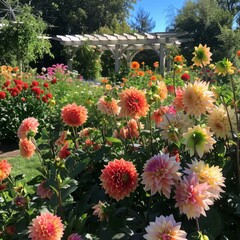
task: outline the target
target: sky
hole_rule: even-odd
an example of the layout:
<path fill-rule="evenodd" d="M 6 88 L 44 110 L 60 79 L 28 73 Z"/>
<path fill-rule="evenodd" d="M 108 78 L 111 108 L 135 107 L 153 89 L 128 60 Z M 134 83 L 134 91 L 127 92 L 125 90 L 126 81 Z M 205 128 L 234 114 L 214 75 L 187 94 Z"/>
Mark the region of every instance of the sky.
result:
<path fill-rule="evenodd" d="M 155 21 L 156 25 L 152 32 L 164 32 L 167 25 L 167 21 L 168 9 L 171 8 L 178 9 L 182 8 L 183 4 L 184 4 L 185 0 L 137 0 L 137 2 L 134 6 L 134 11 L 131 12 L 131 16 L 135 16 L 137 12 L 140 7 L 144 9 L 145 11 L 150 13 L 150 17 Z"/>

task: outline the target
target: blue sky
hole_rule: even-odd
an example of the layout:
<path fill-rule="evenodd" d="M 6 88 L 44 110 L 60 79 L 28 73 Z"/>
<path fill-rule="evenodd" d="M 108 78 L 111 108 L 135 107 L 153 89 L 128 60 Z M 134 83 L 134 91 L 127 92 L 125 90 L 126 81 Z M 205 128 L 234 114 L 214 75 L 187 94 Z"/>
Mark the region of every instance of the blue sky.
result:
<path fill-rule="evenodd" d="M 184 4 L 185 0 L 137 0 L 137 3 L 135 4 L 134 11 L 130 13 L 133 17 L 141 6 L 145 11 L 150 13 L 151 18 L 155 21 L 156 25 L 155 29 L 151 32 L 164 32 L 167 24 L 167 20 L 168 10 L 171 7 L 178 9 L 182 8 L 183 4 Z"/>

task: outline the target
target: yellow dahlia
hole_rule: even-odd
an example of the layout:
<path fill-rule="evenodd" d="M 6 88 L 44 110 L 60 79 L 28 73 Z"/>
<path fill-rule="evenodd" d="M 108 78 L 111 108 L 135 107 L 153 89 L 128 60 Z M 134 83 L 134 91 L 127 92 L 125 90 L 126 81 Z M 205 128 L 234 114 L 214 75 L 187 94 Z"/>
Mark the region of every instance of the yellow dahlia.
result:
<path fill-rule="evenodd" d="M 183 136 L 184 141 L 183 142 L 186 146 L 186 150 L 190 150 L 190 156 L 193 156 L 195 152 L 200 158 L 202 157 L 204 153 L 209 152 L 212 148 L 213 150 L 213 144 L 217 142 L 211 137 L 214 134 L 211 132 L 209 127 L 202 127 L 199 125 L 197 125 L 192 128 L 188 128 L 188 132 L 184 133 Z"/>
<path fill-rule="evenodd" d="M 172 114 L 165 114 L 161 123 L 160 121 L 159 127 L 161 130 L 162 136 L 165 140 L 172 141 L 178 141 L 179 137 L 181 137 L 183 133 L 185 133 L 189 127 L 193 125 L 193 121 L 187 115 L 182 112 L 178 112 L 176 115 Z"/>
<path fill-rule="evenodd" d="M 206 182 L 210 187 L 209 186 L 208 192 L 212 193 L 212 195 L 211 199 L 213 200 L 221 198 L 220 194 L 225 191 L 221 188 L 225 186 L 224 181 L 225 179 L 222 174 L 222 169 L 217 166 L 213 166 L 211 167 L 203 161 L 200 161 L 196 160 L 191 162 L 193 163 L 188 165 L 189 168 L 184 170 L 185 173 L 190 174 L 193 172 L 196 174 L 199 182 L 202 183 Z"/>
<path fill-rule="evenodd" d="M 195 51 L 193 52 L 194 58 L 193 56 L 192 61 L 195 63 L 192 65 L 200 66 L 202 67 L 208 65 L 206 64 L 210 64 L 212 53 L 210 51 L 210 47 L 207 47 L 206 43 L 204 46 L 201 44 L 200 43 L 198 47 L 195 47 Z"/>
<path fill-rule="evenodd" d="M 218 75 L 222 75 L 221 74 L 224 76 L 228 74 L 233 74 L 234 72 L 234 68 L 232 63 L 227 59 L 223 59 L 223 60 L 216 63 L 215 69 L 215 73 L 218 73 Z"/>
<path fill-rule="evenodd" d="M 163 81 L 159 81 L 157 87 L 157 93 L 160 97 L 160 101 L 161 99 L 162 101 L 166 99 L 168 95 L 168 90 L 166 85 Z"/>
<path fill-rule="evenodd" d="M 194 115 L 197 117 L 201 115 L 202 114 L 204 114 L 214 107 L 213 102 L 215 101 L 214 98 L 214 94 L 213 92 L 208 90 L 209 85 L 210 84 L 202 81 L 196 81 L 192 84 L 191 82 L 184 87 L 182 95 L 182 102 L 187 113 L 190 114 Z"/>
<path fill-rule="evenodd" d="M 237 126 L 235 113 L 233 109 L 232 110 L 230 106 L 228 106 L 227 111 L 228 109 L 228 114 L 227 113 L 227 112 L 224 106 L 222 105 L 218 106 L 220 107 L 215 107 L 210 114 L 207 119 L 208 123 L 208 125 L 218 138 L 222 138 L 224 139 L 232 137 L 230 123 L 228 119 L 230 118 L 232 129 L 235 132 L 237 132 Z M 229 116 L 229 118 L 227 117 L 229 113 Z"/>

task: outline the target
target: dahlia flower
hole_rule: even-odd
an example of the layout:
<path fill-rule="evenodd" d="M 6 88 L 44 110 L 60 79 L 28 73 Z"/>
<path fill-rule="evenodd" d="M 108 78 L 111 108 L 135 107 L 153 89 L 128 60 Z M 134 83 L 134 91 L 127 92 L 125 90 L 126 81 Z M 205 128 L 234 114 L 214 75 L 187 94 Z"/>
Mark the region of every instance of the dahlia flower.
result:
<path fill-rule="evenodd" d="M 108 203 L 104 203 L 100 201 L 99 200 L 98 204 L 95 205 L 91 208 L 94 209 L 93 215 L 99 216 L 98 217 L 100 221 L 103 221 L 105 218 L 108 222 L 108 218 L 109 218 L 106 212 L 107 204 Z"/>
<path fill-rule="evenodd" d="M 191 82 L 184 87 L 182 95 L 182 102 L 187 113 L 193 115 L 197 117 L 201 115 L 202 114 L 204 114 L 213 108 L 214 97 L 214 93 L 213 92 L 208 90 L 209 84 L 209 83 L 204 82 L 200 81 L 196 81 L 192 84 Z"/>
<path fill-rule="evenodd" d="M 117 160 L 119 159 L 115 159 L 115 160 L 108 163 L 102 171 L 102 173 L 100 177 L 102 187 L 105 189 L 105 192 L 118 201 L 130 195 L 130 193 L 134 191 L 136 189 L 138 180 L 138 174 L 134 165 L 130 162 L 123 159 Z"/>
<path fill-rule="evenodd" d="M 47 212 L 48 213 L 41 213 L 41 215 L 32 220 L 31 226 L 29 227 L 30 235 L 29 233 L 29 238 L 33 240 L 60 240 L 63 236 L 64 226 L 61 221 L 60 217 L 56 216 L 51 213 Z"/>
<path fill-rule="evenodd" d="M 143 237 L 148 240 L 160 240 L 158 239 L 167 240 L 187 240 L 186 236 L 187 234 L 184 230 L 180 230 L 181 226 L 181 222 L 176 222 L 172 214 L 169 216 L 163 217 L 165 216 L 156 217 L 155 222 L 150 222 L 150 225 L 145 228 L 145 229 L 147 233 Z"/>
<path fill-rule="evenodd" d="M 188 116 L 182 112 L 178 112 L 177 114 L 165 114 L 163 118 L 163 121 L 159 124 L 159 128 L 163 131 L 161 131 L 162 136 L 165 140 L 172 141 L 178 141 L 180 136 L 182 136 L 182 134 L 186 132 L 189 127 L 192 126 L 193 122 Z"/>
<path fill-rule="evenodd" d="M 60 150 L 58 154 L 58 157 L 61 159 L 65 159 L 72 153 L 68 150 L 69 148 L 69 144 L 67 141 L 64 146 L 63 144 L 63 146 Z"/>
<path fill-rule="evenodd" d="M 100 98 L 97 104 L 98 110 L 102 112 L 104 114 L 112 116 L 113 115 L 118 115 L 120 110 L 120 109 L 118 105 L 118 101 L 113 98 L 112 98 L 108 96 L 104 96 Z"/>
<path fill-rule="evenodd" d="M 43 181 L 38 185 L 37 190 L 37 195 L 41 197 L 40 198 L 44 199 L 45 198 L 51 199 L 52 195 L 53 195 L 53 191 L 49 188 L 46 188 L 45 186 L 46 180 Z"/>
<path fill-rule="evenodd" d="M 149 106 L 146 99 L 145 94 L 144 92 L 135 88 L 131 88 L 125 90 L 120 93 L 119 94 L 120 100 L 119 105 L 121 108 L 119 115 L 119 117 L 130 117 L 135 118 L 142 117 L 146 116 L 149 109 Z"/>
<path fill-rule="evenodd" d="M 12 168 L 12 165 L 10 163 L 9 164 L 7 160 L 1 160 L 0 163 L 0 182 L 1 182 L 9 176 Z"/>
<path fill-rule="evenodd" d="M 183 110 L 184 109 L 183 100 L 183 89 L 181 87 L 177 87 L 175 90 L 176 97 L 175 98 L 173 102 L 173 106 L 175 107 L 177 111 Z"/>
<path fill-rule="evenodd" d="M 161 101 L 165 100 L 167 98 L 168 94 L 168 90 L 166 85 L 164 81 L 159 81 L 157 85 L 157 93 L 159 96 Z"/>
<path fill-rule="evenodd" d="M 121 138 L 125 139 L 138 138 L 140 134 L 139 131 L 137 121 L 134 119 L 130 119 L 127 124 L 127 126 L 126 126 L 121 129 L 120 128 L 120 132 L 119 134 Z M 141 122 L 140 124 L 140 129 L 143 129 L 144 127 L 144 126 Z"/>
<path fill-rule="evenodd" d="M 188 130 L 187 132 L 183 134 L 183 140 L 184 138 L 183 144 L 187 145 L 186 146 L 186 150 L 190 150 L 190 156 L 193 156 L 195 152 L 197 153 L 200 158 L 204 155 L 203 154 L 210 151 L 210 149 L 213 149 L 213 144 L 217 143 L 216 142 L 211 136 L 214 134 L 211 132 L 209 127 L 202 127 L 199 125 L 197 125 L 192 128 L 188 128 Z"/>
<path fill-rule="evenodd" d="M 234 72 L 234 68 L 232 63 L 227 59 L 223 59 L 223 60 L 216 63 L 215 68 L 215 73 L 218 73 L 218 75 L 222 75 L 221 74 L 224 76 L 228 74 L 233 74 Z"/>
<path fill-rule="evenodd" d="M 136 61 L 132 61 L 134 62 L 131 62 L 131 67 L 130 65 L 131 69 L 139 69 L 140 68 L 140 64 Z"/>
<path fill-rule="evenodd" d="M 155 124 L 157 125 L 161 123 L 163 121 L 163 117 L 166 112 L 167 112 L 167 108 L 165 107 L 161 107 L 158 109 L 154 110 L 153 115 L 152 113 L 151 119 L 154 120 Z"/>
<path fill-rule="evenodd" d="M 86 121 L 88 117 L 88 113 L 87 109 L 83 106 L 79 105 L 81 106 L 76 105 L 76 103 L 72 103 L 74 104 L 69 104 L 65 106 L 61 109 L 61 117 L 64 123 L 70 126 L 75 126 L 77 127 L 83 125 Z"/>
<path fill-rule="evenodd" d="M 193 171 L 196 175 L 200 184 L 206 182 L 209 186 L 208 193 L 209 191 L 212 195 L 212 200 L 218 199 L 221 197 L 220 194 L 225 191 L 221 188 L 225 186 L 224 181 L 225 179 L 222 174 L 222 169 L 221 169 L 217 166 L 213 166 L 211 167 L 203 161 L 199 161 L 195 160 L 196 161 L 192 161 L 192 164 L 188 164 L 188 168 L 184 170 L 185 173 L 189 175 L 193 173 Z"/>
<path fill-rule="evenodd" d="M 66 144 L 67 142 L 67 135 L 71 133 L 68 131 L 62 131 L 59 138 L 56 140 L 55 145 L 61 146 Z"/>
<path fill-rule="evenodd" d="M 230 106 L 228 106 L 226 111 L 225 107 L 221 104 L 219 107 L 215 107 L 208 116 L 207 121 L 208 122 L 207 124 L 215 134 L 218 138 L 224 138 L 222 139 L 231 138 L 232 136 L 231 129 L 230 125 L 229 118 L 230 118 L 232 129 L 235 132 L 237 132 L 237 126 L 235 113 L 233 109 L 232 110 Z M 228 119 L 228 115 L 229 114 L 229 117 Z M 227 112 L 228 110 L 228 114 L 227 114 Z"/>
<path fill-rule="evenodd" d="M 35 135 L 38 131 L 38 129 L 39 123 L 37 119 L 33 117 L 29 117 L 29 118 L 24 119 L 18 129 L 17 133 L 19 138 L 25 138 L 27 137 L 29 133 L 33 133 Z"/>
<path fill-rule="evenodd" d="M 201 44 L 200 43 L 198 47 L 195 47 L 195 49 L 193 53 L 194 57 L 193 56 L 192 61 L 195 63 L 192 65 L 200 66 L 202 67 L 208 65 L 206 64 L 210 64 L 212 53 L 210 51 L 210 47 L 207 47 L 206 43 L 204 46 Z"/>
<path fill-rule="evenodd" d="M 35 147 L 34 143 L 30 140 L 26 139 L 28 138 L 23 138 L 21 139 L 20 139 L 19 143 L 20 155 L 25 158 L 30 158 L 34 155 L 36 147 Z"/>
<path fill-rule="evenodd" d="M 151 195 L 153 195 L 157 192 L 164 195 L 169 199 L 170 197 L 171 189 L 172 187 L 180 177 L 180 173 L 178 171 L 180 168 L 180 163 L 176 161 L 175 157 L 169 157 L 169 154 L 164 154 L 160 155 L 156 155 L 154 156 L 145 163 L 143 172 L 142 177 L 143 178 L 142 182 L 145 186 L 145 191 L 151 190 Z"/>
<path fill-rule="evenodd" d="M 212 198 L 212 194 L 208 191 L 209 187 L 209 186 L 206 182 L 204 183 L 199 183 L 198 179 L 195 173 L 193 173 L 188 176 L 183 178 L 177 186 L 176 184 L 175 197 L 174 197 L 176 201 L 175 207 L 179 208 L 181 215 L 182 213 L 186 214 L 186 215 L 188 219 L 200 217 L 200 215 L 206 216 L 205 210 L 209 210 L 209 205 L 213 204 Z"/>

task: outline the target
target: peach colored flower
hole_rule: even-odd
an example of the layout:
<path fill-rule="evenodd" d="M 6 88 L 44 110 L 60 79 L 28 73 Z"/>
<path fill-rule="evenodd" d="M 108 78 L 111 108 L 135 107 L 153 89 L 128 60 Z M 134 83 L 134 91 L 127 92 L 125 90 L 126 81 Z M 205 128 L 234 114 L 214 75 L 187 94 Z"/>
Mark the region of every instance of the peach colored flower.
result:
<path fill-rule="evenodd" d="M 67 142 L 67 135 L 71 133 L 68 131 L 62 131 L 59 138 L 56 140 L 55 144 L 59 146 L 65 145 Z"/>
<path fill-rule="evenodd" d="M 30 140 L 27 139 L 27 138 L 24 138 L 20 139 L 19 143 L 20 153 L 23 158 L 28 158 L 28 159 L 32 157 L 34 155 L 36 147 L 35 149 L 35 147 L 34 143 Z"/>
<path fill-rule="evenodd" d="M 64 123 L 70 126 L 75 126 L 77 127 L 83 125 L 86 121 L 88 117 L 88 113 L 87 109 L 83 106 L 81 105 L 79 106 L 75 103 L 71 104 L 69 104 L 65 106 L 61 109 L 61 117 Z"/>
<path fill-rule="evenodd" d="M 149 109 L 149 106 L 146 99 L 145 94 L 144 92 L 135 88 L 131 88 L 125 90 L 120 93 L 119 94 L 120 100 L 119 105 L 121 108 L 119 115 L 119 117 L 130 117 L 135 118 L 142 117 L 146 116 Z"/>
<path fill-rule="evenodd" d="M 80 235 L 76 234 L 78 233 L 74 233 L 70 235 L 67 240 L 83 240 Z"/>
<path fill-rule="evenodd" d="M 39 124 L 37 119 L 33 117 L 29 117 L 29 118 L 24 119 L 18 129 L 17 133 L 19 138 L 26 138 L 30 132 L 34 134 L 34 135 L 38 132 L 38 128 Z"/>
<path fill-rule="evenodd" d="M 118 105 L 118 101 L 113 98 L 112 98 L 108 96 L 104 96 L 100 98 L 97 104 L 98 110 L 102 112 L 103 114 L 110 115 L 110 116 L 113 115 L 118 115 L 120 110 L 120 109 Z"/>
<path fill-rule="evenodd" d="M 166 84 L 165 85 L 164 81 L 159 81 L 157 85 L 157 93 L 160 97 L 161 102 L 162 101 L 166 99 L 168 95 L 168 90 Z"/>
<path fill-rule="evenodd" d="M 157 192 L 164 195 L 169 199 L 170 197 L 171 189 L 172 187 L 180 177 L 180 173 L 178 172 L 180 168 L 180 163 L 176 161 L 175 157 L 169 157 L 169 154 L 164 154 L 160 155 L 156 155 L 154 156 L 145 163 L 142 176 L 143 179 L 141 183 L 145 185 L 145 191 L 147 191 L 151 190 L 151 195 L 153 195 Z"/>
<path fill-rule="evenodd" d="M 184 172 L 189 175 L 193 173 L 194 172 L 195 173 L 197 177 L 199 182 L 202 183 L 206 182 L 209 186 L 208 193 L 209 191 L 212 195 L 211 199 L 213 200 L 221 198 L 220 194 L 225 191 L 221 188 L 226 186 L 225 185 L 224 183 L 225 179 L 222 174 L 222 169 L 217 166 L 213 166 L 211 167 L 203 161 L 194 160 L 194 162 L 192 159 L 192 164 L 187 164 L 189 168 L 185 168 Z"/>
<path fill-rule="evenodd" d="M 53 191 L 49 188 L 45 187 L 46 180 L 43 181 L 38 185 L 37 190 L 37 195 L 41 197 L 40 198 L 44 199 L 45 198 L 51 199 L 52 195 L 53 195 Z"/>
<path fill-rule="evenodd" d="M 215 101 L 214 97 L 215 97 L 213 92 L 208 90 L 209 85 L 210 84 L 202 81 L 196 81 L 192 84 L 191 82 L 184 87 L 182 95 L 182 102 L 184 106 L 187 113 L 193 115 L 197 117 L 201 115 L 202 114 L 204 114 L 210 110 L 214 107 L 213 102 Z"/>
<path fill-rule="evenodd" d="M 108 163 L 102 171 L 102 173 L 100 177 L 102 187 L 105 189 L 105 192 L 118 201 L 128 196 L 130 196 L 130 193 L 134 191 L 136 189 L 138 180 L 138 174 L 135 167 L 132 162 L 126 161 L 123 159 L 117 160 L 119 159 L 115 159 L 115 160 Z"/>
<path fill-rule="evenodd" d="M 175 98 L 173 102 L 173 106 L 175 107 L 177 111 L 184 110 L 183 99 L 183 89 L 181 87 L 177 87 L 175 90 L 175 94 L 176 94 Z"/>
<path fill-rule="evenodd" d="M 232 130 L 235 132 L 237 132 L 237 126 L 235 113 L 233 109 L 232 110 L 230 106 L 227 107 L 228 113 L 227 112 L 224 106 L 222 104 L 218 107 L 215 107 L 210 113 L 207 118 L 207 124 L 215 134 L 218 138 L 224 138 L 222 139 L 231 138 L 232 136 L 231 129 L 228 117 L 228 115 L 229 113 L 230 123 L 231 121 Z"/>
<path fill-rule="evenodd" d="M 60 150 L 58 154 L 58 157 L 61 159 L 65 159 L 72 153 L 68 150 L 69 148 L 69 142 L 66 142 L 65 144 Z"/>
<path fill-rule="evenodd" d="M 209 205 L 213 204 L 212 198 L 212 194 L 208 191 L 209 187 L 207 183 L 202 183 L 200 184 L 197 177 L 195 173 L 192 173 L 192 174 L 186 177 L 184 177 L 182 181 L 177 185 L 176 184 L 175 196 L 176 202 L 175 207 L 179 208 L 181 215 L 182 213 L 186 214 L 186 215 L 188 219 L 200 217 L 200 215 L 206 216 L 205 210 L 209 210 Z"/>
<path fill-rule="evenodd" d="M 201 44 L 200 43 L 198 47 L 195 47 L 195 51 L 193 52 L 194 58 L 193 56 L 192 61 L 195 63 L 192 65 L 200 66 L 202 67 L 208 65 L 206 64 L 210 64 L 212 53 L 210 51 L 210 47 L 207 47 L 206 43 L 204 46 Z"/>
<path fill-rule="evenodd" d="M 145 228 L 145 229 L 147 233 L 143 237 L 148 240 L 187 240 L 186 236 L 188 236 L 186 232 L 182 230 L 180 230 L 181 226 L 181 222 L 176 222 L 172 214 L 169 216 L 163 217 L 165 216 L 156 217 L 155 222 L 150 222 L 150 225 Z"/>
<path fill-rule="evenodd" d="M 154 110 L 152 115 L 151 117 L 152 121 L 153 119 L 156 125 L 160 124 L 163 120 L 163 118 L 164 114 L 168 111 L 167 110 L 166 108 L 161 106 L 159 109 Z"/>
<path fill-rule="evenodd" d="M 29 227 L 30 235 L 29 233 L 29 238 L 33 240 L 61 240 L 63 236 L 64 226 L 61 221 L 60 217 L 56 216 L 49 212 L 45 213 L 41 213 L 41 215 L 32 220 L 31 226 Z"/>
<path fill-rule="evenodd" d="M 168 141 L 179 141 L 181 138 L 182 134 L 186 132 L 189 127 L 192 126 L 193 122 L 189 117 L 188 115 L 184 114 L 184 112 L 179 112 L 176 114 L 166 114 L 164 115 L 163 120 L 159 125 L 158 127 L 162 130 L 161 132 L 163 139 L 167 140 Z"/>
<path fill-rule="evenodd" d="M 139 134 L 138 124 L 137 126 L 137 121 L 135 119 L 131 119 L 127 124 L 127 126 L 126 126 L 121 129 L 120 128 L 120 132 L 119 134 L 121 138 L 125 139 L 138 138 L 140 133 Z M 140 124 L 140 129 L 143 129 L 144 127 L 144 126 L 141 122 Z"/>
<path fill-rule="evenodd" d="M 213 144 L 217 143 L 216 142 L 212 137 L 213 134 L 214 133 L 210 132 L 210 128 L 208 127 L 197 125 L 192 128 L 188 128 L 188 130 L 187 132 L 183 134 L 183 144 L 186 145 L 186 150 L 189 150 L 190 152 L 190 156 L 193 156 L 195 152 L 200 158 L 202 157 L 204 153 L 209 152 L 212 148 L 213 150 Z"/>
<path fill-rule="evenodd" d="M 12 167 L 12 165 L 6 160 L 1 160 L 0 163 L 0 182 L 7 178 L 10 174 Z"/>
<path fill-rule="evenodd" d="M 109 219 L 106 209 L 108 206 L 108 204 L 106 203 L 104 203 L 100 201 L 99 200 L 98 204 L 95 205 L 91 208 L 94 209 L 93 215 L 97 215 L 100 221 L 102 221 L 106 219 L 107 222 Z"/>

